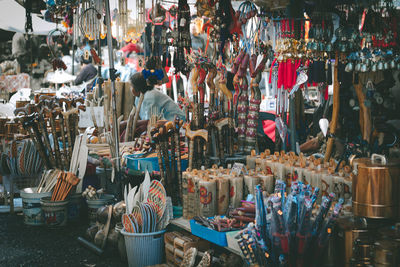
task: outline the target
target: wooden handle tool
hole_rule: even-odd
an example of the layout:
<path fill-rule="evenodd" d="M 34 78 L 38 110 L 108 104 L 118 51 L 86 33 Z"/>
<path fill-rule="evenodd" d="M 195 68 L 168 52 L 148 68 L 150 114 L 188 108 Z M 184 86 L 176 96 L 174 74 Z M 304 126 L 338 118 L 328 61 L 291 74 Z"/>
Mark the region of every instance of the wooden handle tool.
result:
<path fill-rule="evenodd" d="M 185 127 L 186 133 L 185 131 L 186 138 L 187 136 L 190 141 L 189 148 L 189 167 L 191 171 L 193 167 L 194 144 L 194 141 L 196 137 L 199 137 L 203 139 L 207 142 L 208 140 L 208 131 L 204 129 L 200 129 L 195 131 L 192 131 L 189 124 L 185 124 L 184 129 Z"/>
<path fill-rule="evenodd" d="M 52 134 L 53 135 L 54 147 L 56 163 L 57 168 L 65 169 L 62 163 L 61 156 L 58 139 L 55 123 L 53 111 L 49 110 L 48 108 L 44 108 L 43 111 L 46 116 L 49 117 Z"/>
<path fill-rule="evenodd" d="M 178 182 L 179 196 L 182 201 L 182 176 L 181 157 L 181 153 L 179 136 L 179 132 L 181 127 L 182 127 L 183 121 L 181 120 L 176 116 L 175 118 L 174 125 L 174 129 L 175 151 L 177 155 L 177 174 Z"/>

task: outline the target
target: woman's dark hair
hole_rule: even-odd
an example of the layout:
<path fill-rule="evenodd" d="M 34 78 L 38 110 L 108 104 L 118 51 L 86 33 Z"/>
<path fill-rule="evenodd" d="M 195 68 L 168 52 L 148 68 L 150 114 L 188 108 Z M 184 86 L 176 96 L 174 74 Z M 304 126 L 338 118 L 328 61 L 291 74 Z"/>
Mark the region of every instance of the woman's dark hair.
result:
<path fill-rule="evenodd" d="M 153 89 L 153 86 L 150 86 L 148 85 L 146 80 L 141 72 L 137 72 L 130 77 L 130 81 L 135 91 L 139 91 L 139 92 L 144 94 L 145 93 L 148 91 Z"/>

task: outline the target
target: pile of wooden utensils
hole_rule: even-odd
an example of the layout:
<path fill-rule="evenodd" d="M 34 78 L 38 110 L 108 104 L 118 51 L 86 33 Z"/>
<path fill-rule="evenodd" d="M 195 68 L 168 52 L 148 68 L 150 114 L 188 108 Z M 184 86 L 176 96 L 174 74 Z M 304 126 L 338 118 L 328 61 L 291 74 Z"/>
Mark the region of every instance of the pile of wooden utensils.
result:
<path fill-rule="evenodd" d="M 29 104 L 22 108 L 17 108 L 14 112 L 34 143 L 36 148 L 44 162 L 47 169 L 57 168 L 63 170 L 69 169 L 73 149 L 75 141 L 75 137 L 79 135 L 78 123 L 79 119 L 79 110 L 85 110 L 84 101 L 82 98 L 72 100 L 62 99 L 58 99 L 54 97 L 46 96 L 40 96 L 38 104 Z M 62 146 L 60 147 L 59 139 L 62 141 Z M 49 134 L 53 135 L 51 141 Z"/>
<path fill-rule="evenodd" d="M 57 182 L 55 186 L 52 194 L 51 201 L 61 201 L 65 200 L 69 193 L 75 185 L 76 186 L 80 181 L 80 179 L 70 172 L 60 172 L 59 176 L 57 178 Z"/>
<path fill-rule="evenodd" d="M 60 177 L 62 172 L 61 170 L 56 169 L 52 169 L 50 170 L 44 171 L 41 177 L 41 179 L 36 189 L 37 191 L 37 193 L 47 192 L 51 192 L 56 184 L 57 182 L 58 177 Z"/>
<path fill-rule="evenodd" d="M 69 193 L 72 191 L 73 187 L 77 185 L 81 181 L 74 173 L 70 172 L 65 172 L 61 170 L 57 169 L 51 169 L 43 172 L 41 179 L 38 186 L 37 185 L 36 193 L 49 192 L 53 191 L 51 199 L 53 201 L 60 201 L 65 200 Z"/>
<path fill-rule="evenodd" d="M 157 154 L 160 171 L 161 181 L 165 185 L 167 193 L 171 197 L 174 204 L 178 203 L 181 198 L 182 174 L 182 148 L 185 147 L 181 145 L 179 131 L 182 126 L 183 122 L 177 118 L 176 118 L 174 122 L 170 121 L 159 127 L 155 127 L 150 130 L 152 137 L 152 141 L 155 143 Z"/>

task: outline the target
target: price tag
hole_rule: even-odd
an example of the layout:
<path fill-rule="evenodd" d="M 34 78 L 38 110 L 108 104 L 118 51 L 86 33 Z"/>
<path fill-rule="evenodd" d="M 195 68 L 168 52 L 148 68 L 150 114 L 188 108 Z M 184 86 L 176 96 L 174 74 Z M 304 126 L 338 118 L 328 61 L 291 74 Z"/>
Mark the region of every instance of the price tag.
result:
<path fill-rule="evenodd" d="M 104 127 L 104 107 L 102 106 L 97 106 L 99 107 L 88 108 L 84 111 L 80 110 L 79 119 L 79 125 L 78 123 L 79 128 L 82 128 L 93 127 L 94 125 L 92 118 L 92 109 L 94 114 L 96 121 L 98 127 Z"/>
<path fill-rule="evenodd" d="M 231 170 L 231 174 L 236 173 L 238 175 L 244 174 L 247 173 L 247 170 L 243 163 L 239 163 L 235 162 Z"/>
<path fill-rule="evenodd" d="M 186 19 L 185 18 L 181 18 L 180 23 L 180 27 L 184 27 L 186 23 Z"/>

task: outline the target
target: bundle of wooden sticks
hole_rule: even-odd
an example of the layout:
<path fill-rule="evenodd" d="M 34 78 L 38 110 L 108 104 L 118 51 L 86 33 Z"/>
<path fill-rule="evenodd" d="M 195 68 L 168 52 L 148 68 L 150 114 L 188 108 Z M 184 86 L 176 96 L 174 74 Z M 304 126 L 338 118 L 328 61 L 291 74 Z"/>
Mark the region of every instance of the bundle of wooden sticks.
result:
<path fill-rule="evenodd" d="M 51 201 L 61 201 L 65 200 L 72 188 L 78 184 L 80 180 L 80 179 L 70 172 L 60 172 L 60 173 L 57 179 L 57 183 L 54 188 L 51 199 Z"/>

